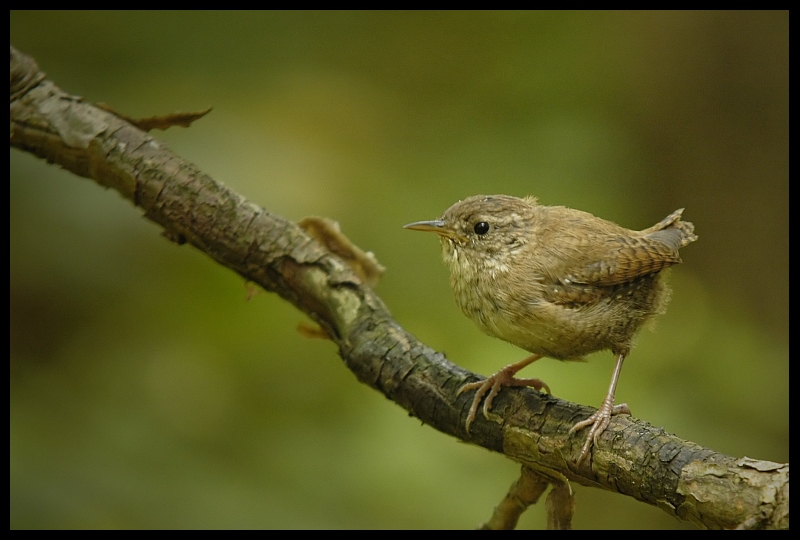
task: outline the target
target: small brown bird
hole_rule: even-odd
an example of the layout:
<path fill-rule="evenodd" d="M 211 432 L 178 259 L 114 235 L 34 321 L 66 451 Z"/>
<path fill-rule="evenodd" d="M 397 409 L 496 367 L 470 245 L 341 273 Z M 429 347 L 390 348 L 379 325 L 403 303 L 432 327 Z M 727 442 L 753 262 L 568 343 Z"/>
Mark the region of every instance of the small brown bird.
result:
<path fill-rule="evenodd" d="M 634 335 L 651 317 L 664 312 L 670 293 L 660 271 L 680 262 L 679 249 L 696 240 L 693 223 L 681 221 L 683 209 L 677 210 L 655 225 L 641 231 L 633 231 L 585 212 L 564 207 L 539 205 L 534 197 L 518 198 L 505 195 L 477 195 L 458 202 L 449 208 L 439 220 L 414 222 L 404 228 L 437 233 L 441 239 L 444 260 L 450 267 L 450 281 L 456 301 L 462 310 L 484 332 L 520 347 L 534 354 L 519 362 L 508 365 L 484 381 L 464 385 L 458 391 L 477 390 L 466 421 L 467 432 L 485 395 L 483 413 L 488 419 L 492 401 L 504 386 L 530 386 L 538 390 L 550 388 L 539 379 L 518 379 L 514 377 L 518 371 L 544 356 L 564 360 L 580 360 L 589 353 L 610 349 L 617 359 L 609 390 L 599 409 L 587 419 L 574 425 L 569 433 L 591 426 L 578 461 L 582 462 L 610 421 L 612 415 L 631 412 L 626 404 L 614 405 L 615 391 L 624 359 L 629 353 Z"/>

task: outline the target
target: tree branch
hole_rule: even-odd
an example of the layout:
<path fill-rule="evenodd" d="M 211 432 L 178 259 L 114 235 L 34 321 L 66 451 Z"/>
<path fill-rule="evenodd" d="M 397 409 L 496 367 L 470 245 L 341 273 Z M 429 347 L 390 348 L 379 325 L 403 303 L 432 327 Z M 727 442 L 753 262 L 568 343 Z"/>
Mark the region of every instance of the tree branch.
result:
<path fill-rule="evenodd" d="M 508 388 L 495 399 L 494 410 L 503 422 L 491 421 L 479 416 L 468 435 L 463 424 L 472 396 L 455 396 L 458 387 L 479 377 L 453 364 L 406 332 L 390 315 L 386 307 L 338 250 L 318 241 L 301 227 L 252 203 L 199 170 L 122 117 L 66 94 L 40 72 L 34 60 L 11 47 L 10 144 L 116 191 L 143 209 L 147 218 L 163 227 L 166 236 L 177 243 L 188 243 L 245 278 L 286 299 L 317 322 L 337 345 L 342 359 L 359 380 L 377 390 L 427 424 L 444 433 L 501 453 L 524 466 L 520 487 L 532 483 L 524 478 L 532 471 L 560 490 L 552 500 L 568 499 L 565 480 L 615 491 L 659 507 L 672 515 L 706 528 L 788 528 L 788 465 L 727 456 L 673 436 L 629 416 L 615 416 L 584 466 L 575 465 L 584 437 L 567 435 L 576 419 L 588 416 L 593 410 L 527 389 Z M 542 493 L 523 497 L 528 505 Z M 571 510 L 554 521 L 568 522 Z M 495 516 L 491 522 L 502 523 L 505 518 Z"/>

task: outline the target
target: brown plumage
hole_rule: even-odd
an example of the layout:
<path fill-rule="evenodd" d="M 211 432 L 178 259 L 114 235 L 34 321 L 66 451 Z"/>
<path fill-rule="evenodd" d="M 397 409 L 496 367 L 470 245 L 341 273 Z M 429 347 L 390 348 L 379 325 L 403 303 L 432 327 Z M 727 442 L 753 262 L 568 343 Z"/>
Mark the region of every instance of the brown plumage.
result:
<path fill-rule="evenodd" d="M 578 461 L 585 459 L 591 444 L 607 426 L 613 413 L 630 412 L 625 404 L 614 406 L 614 392 L 622 362 L 629 352 L 633 337 L 650 318 L 663 312 L 670 295 L 661 271 L 681 261 L 679 249 L 696 240 L 693 223 L 681 221 L 682 209 L 674 212 L 657 224 L 641 231 L 630 230 L 585 212 L 564 207 L 539 205 L 534 197 L 520 198 L 503 195 L 478 195 L 452 205 L 439 220 L 411 223 L 406 228 L 437 233 L 441 239 L 444 259 L 450 268 L 450 281 L 456 301 L 464 313 L 486 333 L 514 344 L 534 354 L 524 360 L 506 367 L 485 381 L 466 385 L 458 391 L 477 389 L 466 423 L 468 431 L 482 397 L 489 391 L 483 409 L 487 418 L 492 399 L 503 386 L 532 386 L 537 389 L 548 387 L 537 379 L 515 379 L 516 372 L 543 356 L 566 360 L 578 360 L 592 352 L 608 349 L 618 358 L 609 392 L 599 410 L 587 420 L 574 425 L 572 432 L 591 424 L 591 429 Z"/>

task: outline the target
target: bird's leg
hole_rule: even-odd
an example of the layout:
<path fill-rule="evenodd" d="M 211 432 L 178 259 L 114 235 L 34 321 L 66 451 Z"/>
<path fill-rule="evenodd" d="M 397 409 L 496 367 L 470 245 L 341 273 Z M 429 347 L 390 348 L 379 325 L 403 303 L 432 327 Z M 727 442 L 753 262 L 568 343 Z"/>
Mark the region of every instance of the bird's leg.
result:
<path fill-rule="evenodd" d="M 569 431 L 570 434 L 590 425 L 592 426 L 587 436 L 587 438 L 577 462 L 579 464 L 584 461 L 587 456 L 591 445 L 596 443 L 598 438 L 608 426 L 610 422 L 611 416 L 618 414 L 632 414 L 627 404 L 614 405 L 616 387 L 623 363 L 626 354 L 618 354 L 615 368 L 613 373 L 609 390 L 599 409 L 586 420 L 576 423 Z"/>
<path fill-rule="evenodd" d="M 477 389 L 466 421 L 466 430 L 468 434 L 471 423 L 475 420 L 478 407 L 484 395 L 489 392 L 484 402 L 483 409 L 484 416 L 489 419 L 490 415 L 489 411 L 493 400 L 504 386 L 525 386 L 532 387 L 538 391 L 544 388 L 550 393 L 548 385 L 541 380 L 532 378 L 518 379 L 514 377 L 517 372 L 539 359 L 543 355 L 533 354 L 523 360 L 506 366 L 485 380 L 463 385 L 457 392 L 457 396 L 466 391 Z"/>

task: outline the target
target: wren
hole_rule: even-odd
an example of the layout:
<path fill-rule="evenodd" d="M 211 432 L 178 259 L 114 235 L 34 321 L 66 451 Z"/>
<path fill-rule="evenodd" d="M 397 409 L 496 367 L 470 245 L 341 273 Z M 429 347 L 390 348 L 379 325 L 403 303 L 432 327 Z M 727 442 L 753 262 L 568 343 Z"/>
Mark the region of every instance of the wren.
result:
<path fill-rule="evenodd" d="M 503 386 L 528 386 L 551 393 L 548 386 L 538 379 L 515 379 L 517 372 L 544 356 L 562 360 L 581 360 L 589 353 L 609 349 L 617 358 L 608 393 L 596 413 L 572 426 L 570 433 L 591 426 L 577 462 L 585 461 L 591 447 L 609 424 L 612 415 L 631 412 L 626 404 L 615 405 L 615 391 L 624 359 L 629 354 L 634 336 L 649 319 L 664 312 L 670 295 L 662 270 L 681 262 L 679 249 L 696 240 L 693 223 L 682 221 L 680 208 L 652 227 L 636 232 L 585 212 L 564 207 L 539 205 L 534 197 L 519 198 L 505 195 L 477 195 L 455 203 L 438 220 L 409 223 L 405 228 L 436 233 L 441 239 L 443 258 L 450 270 L 450 282 L 458 307 L 484 332 L 533 353 L 520 362 L 510 364 L 485 380 L 464 385 L 457 392 L 476 390 L 465 424 L 468 433 L 484 395 L 483 414 L 488 419 L 492 402 Z"/>

